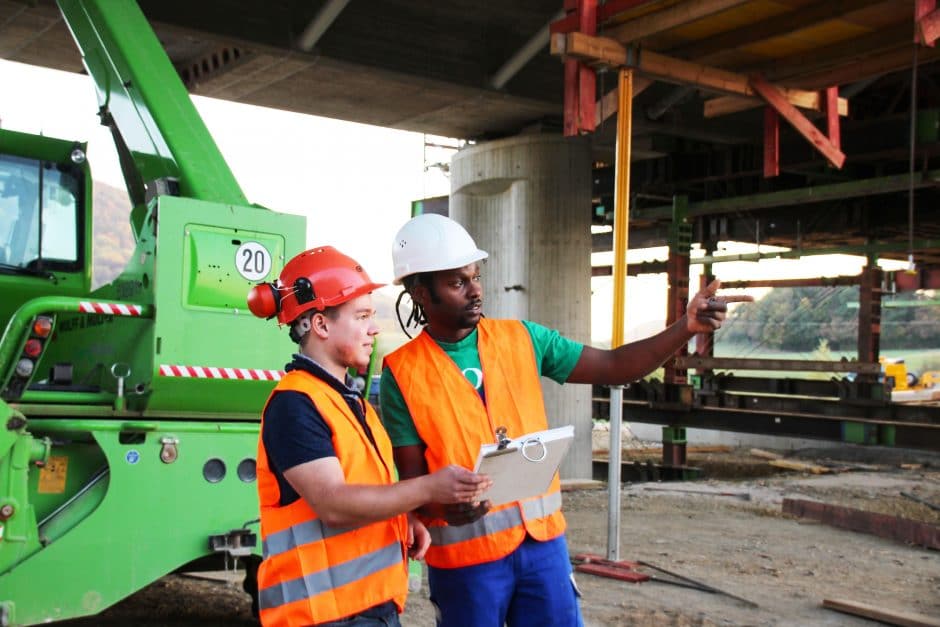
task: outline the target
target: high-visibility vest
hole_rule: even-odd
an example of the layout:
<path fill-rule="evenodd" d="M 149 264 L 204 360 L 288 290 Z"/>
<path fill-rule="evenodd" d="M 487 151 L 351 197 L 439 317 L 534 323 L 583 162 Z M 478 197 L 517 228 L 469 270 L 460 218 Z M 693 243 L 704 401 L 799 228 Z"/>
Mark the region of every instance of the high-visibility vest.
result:
<path fill-rule="evenodd" d="M 533 345 L 529 334 L 520 321 L 482 319 L 478 325 L 478 345 L 486 404 L 455 363 L 425 331 L 385 358 L 385 364 L 394 376 L 421 439 L 426 445 L 425 458 L 430 473 L 451 463 L 473 469 L 481 444 L 496 442 L 495 429 L 504 425 L 510 438 L 547 428 L 545 410 Z M 548 490 L 540 496 L 495 507 L 480 519 L 467 525 L 449 526 L 441 519 L 427 521 L 432 541 L 425 558 L 429 565 L 442 568 L 455 568 L 489 562 L 507 556 L 519 546 L 527 533 L 539 540 L 547 540 L 561 535 L 566 528 L 561 509 L 560 483 L 557 473 Z"/>
<path fill-rule="evenodd" d="M 287 506 L 279 506 L 280 492 L 276 478 L 269 466 L 263 440 L 259 438 L 257 469 L 263 549 L 263 560 L 258 572 L 260 619 L 265 627 L 308 625 L 338 620 L 391 600 L 402 612 L 407 593 L 407 564 L 406 557 L 407 519 L 404 515 L 354 528 L 329 528 L 302 497 Z M 291 390 L 307 394 L 333 431 L 332 442 L 347 483 L 386 485 L 394 482 L 391 443 L 374 410 L 366 403 L 366 420 L 376 442 L 374 446 L 343 396 L 326 383 L 306 372 L 294 370 L 284 376 L 272 392 Z"/>

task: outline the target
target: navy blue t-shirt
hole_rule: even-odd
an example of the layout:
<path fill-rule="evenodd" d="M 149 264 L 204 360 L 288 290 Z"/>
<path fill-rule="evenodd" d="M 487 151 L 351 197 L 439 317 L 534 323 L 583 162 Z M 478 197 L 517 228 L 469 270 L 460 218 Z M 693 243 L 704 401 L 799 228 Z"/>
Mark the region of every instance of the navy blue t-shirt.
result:
<path fill-rule="evenodd" d="M 327 457 L 335 457 L 336 453 L 332 443 L 332 429 L 306 394 L 290 390 L 278 391 L 271 399 L 264 412 L 264 427 L 261 435 L 268 458 L 268 463 L 278 482 L 280 493 L 280 505 L 285 506 L 295 501 L 300 497 L 283 475 L 284 471 L 304 463 Z M 341 382 L 310 358 L 296 353 L 284 370 L 302 370 L 310 373 L 328 384 L 342 395 L 363 427 L 370 440 L 375 444 L 371 431 L 365 421 L 365 402 L 361 394 L 351 387 L 351 379 Z"/>

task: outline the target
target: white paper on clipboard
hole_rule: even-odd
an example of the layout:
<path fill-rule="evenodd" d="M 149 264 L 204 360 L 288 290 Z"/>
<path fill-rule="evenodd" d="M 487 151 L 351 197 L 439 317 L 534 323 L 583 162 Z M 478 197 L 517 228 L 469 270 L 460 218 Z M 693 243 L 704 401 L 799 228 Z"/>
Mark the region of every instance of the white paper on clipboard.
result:
<path fill-rule="evenodd" d="M 479 500 L 489 500 L 493 506 L 532 497 L 543 493 L 549 486 L 574 437 L 574 426 L 567 425 L 562 427 L 531 433 L 512 439 L 504 449 L 499 449 L 497 444 L 483 444 L 480 449 L 474 471 L 489 476 L 493 481 L 493 485 Z"/>

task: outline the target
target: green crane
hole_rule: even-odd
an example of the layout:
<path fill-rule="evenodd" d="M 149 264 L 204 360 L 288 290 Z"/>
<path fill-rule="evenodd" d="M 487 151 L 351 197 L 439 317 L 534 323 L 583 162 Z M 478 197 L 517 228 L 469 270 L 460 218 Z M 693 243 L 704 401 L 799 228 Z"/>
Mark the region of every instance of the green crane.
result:
<path fill-rule="evenodd" d="M 119 277 L 95 290 L 91 286 L 92 232 L 92 178 L 83 143 L 0 130 L 0 375 L 0 625 L 26 625 L 96 614 L 166 574 L 187 567 L 229 564 L 239 557 L 249 564 L 248 588 L 259 559 L 255 466 L 259 414 L 291 347 L 285 333 L 249 314 L 244 299 L 252 283 L 275 278 L 289 256 L 304 248 L 305 219 L 249 204 L 142 12 L 132 0 L 59 0 L 58 4 L 97 90 L 101 121 L 111 128 L 132 205 L 130 220 L 137 247 Z"/>

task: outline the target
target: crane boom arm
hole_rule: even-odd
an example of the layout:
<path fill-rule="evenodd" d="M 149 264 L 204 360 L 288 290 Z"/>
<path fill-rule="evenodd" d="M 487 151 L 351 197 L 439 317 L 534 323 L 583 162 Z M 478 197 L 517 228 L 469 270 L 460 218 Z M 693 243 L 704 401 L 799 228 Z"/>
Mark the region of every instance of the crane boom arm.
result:
<path fill-rule="evenodd" d="M 103 121 L 116 130 L 128 150 L 122 165 L 129 190 L 160 180 L 177 179 L 181 196 L 210 201 L 242 205 L 247 204 L 244 194 L 191 100 L 187 91 L 156 36 L 139 7 L 131 0 L 58 0 L 61 12 L 83 57 L 84 66 L 95 83 Z"/>

